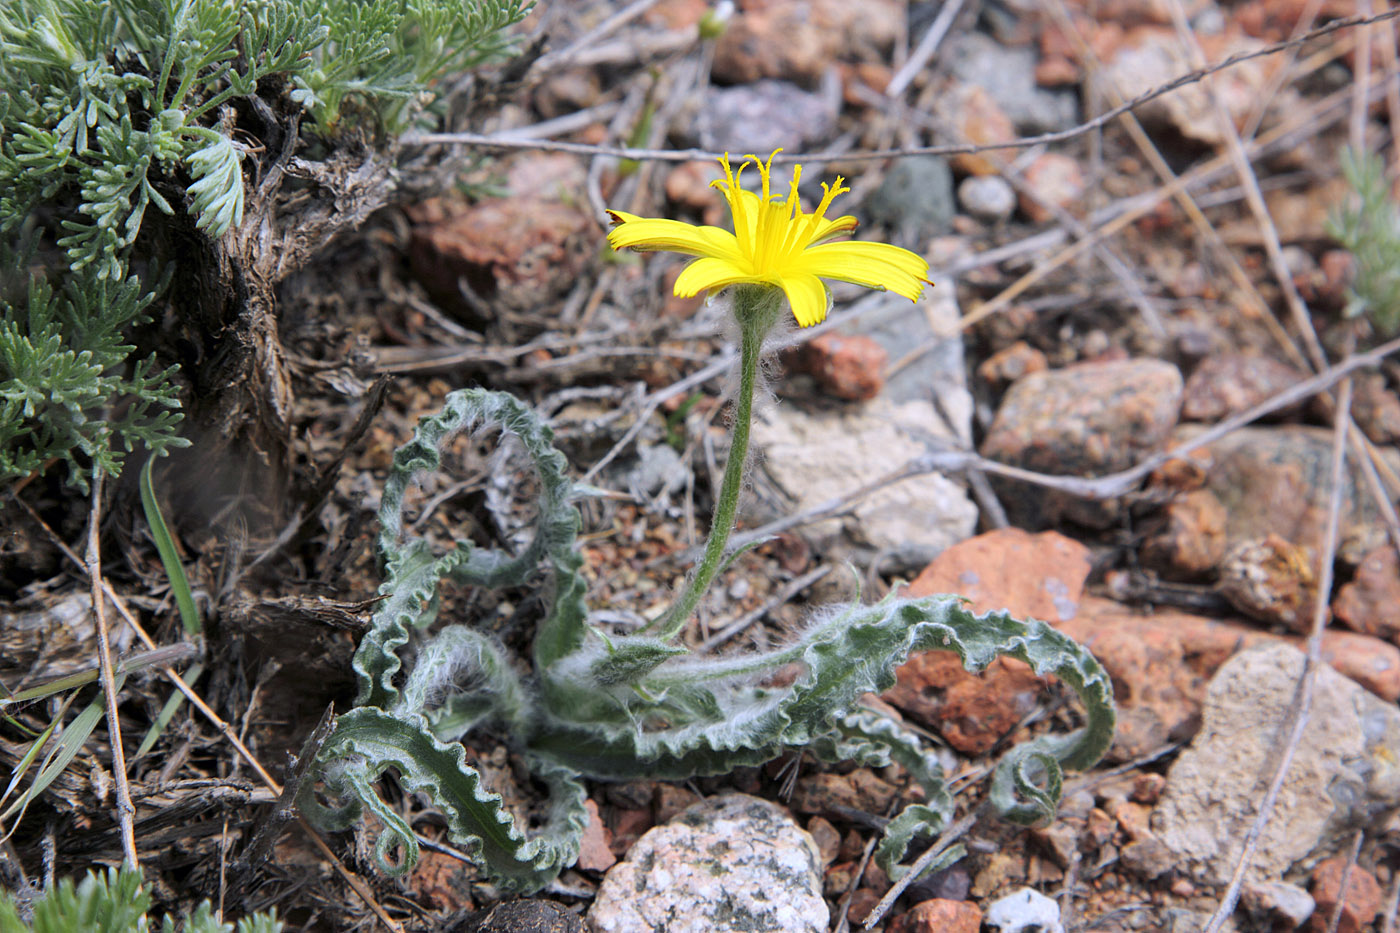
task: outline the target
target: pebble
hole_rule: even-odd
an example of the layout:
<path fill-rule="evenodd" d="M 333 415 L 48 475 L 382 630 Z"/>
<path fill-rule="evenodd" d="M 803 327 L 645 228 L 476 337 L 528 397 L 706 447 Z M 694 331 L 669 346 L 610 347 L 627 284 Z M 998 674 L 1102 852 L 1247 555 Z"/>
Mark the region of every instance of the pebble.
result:
<path fill-rule="evenodd" d="M 1163 797 L 1154 812 L 1153 828 L 1176 856 L 1178 870 L 1199 882 L 1226 884 L 1239 860 L 1244 837 L 1256 812 L 1261 776 L 1269 774 L 1287 730 L 1305 660 L 1302 652 L 1288 645 L 1268 644 L 1243 650 L 1225 663 L 1211 680 L 1202 713 L 1202 729 L 1169 770 Z M 1400 710 L 1376 698 L 1326 666 L 1318 670 L 1311 712 L 1272 815 L 1260 838 L 1246 879 L 1256 881 L 1277 878 L 1319 849 L 1336 843 L 1349 826 L 1373 811 L 1400 803 L 1400 766 L 1392 750 L 1400 746 Z"/>
<path fill-rule="evenodd" d="M 824 394 L 846 401 L 868 401 L 878 395 L 884 386 L 884 371 L 889 362 L 888 353 L 880 343 L 868 336 L 827 333 L 803 343 L 791 357 L 790 371 L 809 374 L 815 379 L 818 387 Z"/>
<path fill-rule="evenodd" d="M 926 400 L 895 404 L 882 396 L 856 409 L 807 413 L 792 405 L 773 406 L 759 412 L 753 427 L 753 443 L 764 454 L 757 469 L 786 502 L 769 503 L 770 514 L 786 516 L 845 495 L 928 452 L 927 438 L 949 438 L 950 431 Z M 975 528 L 978 511 L 960 484 L 939 474 L 924 474 L 884 488 L 856 502 L 849 517 L 807 525 L 800 531 L 816 549 L 841 544 L 888 551 L 892 558 L 915 564 L 926 562 L 943 549 L 969 536 Z M 853 457 L 852 450 L 875 452 L 877 456 Z M 746 515 L 758 522 L 759 508 L 751 508 Z"/>
<path fill-rule="evenodd" d="M 1359 566 L 1352 581 L 1343 586 L 1333 604 L 1334 615 L 1350 629 L 1400 644 L 1400 561 L 1393 546 L 1384 544 L 1367 553 Z"/>
<path fill-rule="evenodd" d="M 541 899 L 525 899 L 502 902 L 490 908 L 479 911 L 446 928 L 445 933 L 584 933 L 585 927 L 578 914 L 557 903 Z"/>
<path fill-rule="evenodd" d="M 1051 90 L 1037 86 L 1035 72 L 1039 53 L 1033 47 L 1004 45 L 981 32 L 965 32 L 948 47 L 952 73 L 960 80 L 984 89 L 1013 123 L 1016 129 L 1027 134 L 1037 134 L 1070 128 L 1079 121 L 1077 95 L 1074 91 Z"/>
<path fill-rule="evenodd" d="M 956 142 L 984 146 L 1012 142 L 1018 137 L 1013 122 L 1003 111 L 989 92 L 975 84 L 955 83 L 936 99 L 934 106 L 936 115 L 941 123 L 949 128 L 949 133 Z M 977 176 L 993 176 L 1000 172 L 1004 164 L 1014 157 L 1015 149 L 994 149 L 981 152 L 955 154 L 952 158 L 952 165 L 959 173 Z"/>
<path fill-rule="evenodd" d="M 1232 547 L 1221 563 L 1217 589 L 1239 611 L 1266 624 L 1282 626 L 1291 631 L 1302 633 L 1310 632 L 1318 598 L 1315 554 L 1273 534 L 1261 539 L 1246 540 Z"/>
<path fill-rule="evenodd" d="M 1357 424 L 1372 442 L 1378 444 L 1390 444 L 1400 438 L 1400 397 L 1387 388 L 1386 377 L 1378 373 L 1362 373 L 1354 377 L 1354 392 L 1351 413 Z"/>
<path fill-rule="evenodd" d="M 1358 933 L 1369 925 L 1381 908 L 1382 890 L 1374 875 L 1360 865 L 1352 865 L 1348 878 L 1344 897 L 1341 888 L 1343 875 L 1346 871 L 1347 857 L 1335 856 L 1322 861 L 1312 872 L 1310 888 L 1316 907 L 1310 928 L 1320 932 L 1329 929 L 1331 918 L 1339 901 L 1343 902 L 1337 933 Z"/>
<path fill-rule="evenodd" d="M 976 369 L 978 377 L 994 388 L 998 388 L 1033 372 L 1039 372 L 1048 369 L 1048 361 L 1044 353 L 1024 341 L 1019 340 L 988 356 Z"/>
<path fill-rule="evenodd" d="M 982 911 L 971 902 L 936 899 L 921 901 L 890 924 L 886 933 L 979 933 L 982 921 Z"/>
<path fill-rule="evenodd" d="M 790 801 L 793 810 L 800 813 L 833 815 L 839 818 L 853 810 L 876 814 L 885 812 L 899 796 L 899 788 L 877 776 L 870 769 L 861 768 L 845 775 L 826 772 L 807 775 L 800 779 Z"/>
<path fill-rule="evenodd" d="M 1035 158 L 1026 169 L 1023 178 L 1025 185 L 1020 194 L 1020 207 L 1028 218 L 1037 223 L 1046 223 L 1055 219 L 1057 211 L 1072 210 L 1082 199 L 1086 186 L 1078 159 L 1061 153 L 1045 153 Z"/>
<path fill-rule="evenodd" d="M 1315 910 L 1315 900 L 1306 890 L 1296 885 L 1281 881 L 1263 881 L 1244 885 L 1242 890 L 1241 905 L 1246 911 L 1267 921 L 1272 929 L 1286 931 L 1297 929 L 1305 923 Z"/>
<path fill-rule="evenodd" d="M 1163 445 L 1176 421 L 1182 388 L 1181 375 L 1174 365 L 1158 360 L 1144 358 L 1109 362 L 1082 363 L 1061 369 L 1032 373 L 1016 381 L 1005 394 L 980 450 L 983 456 L 1012 465 L 1055 475 L 1095 476 L 1126 469 Z M 1091 502 L 1027 484 L 1002 483 L 999 488 L 1012 490 L 1002 498 L 1015 524 L 1041 528 L 1063 516 L 1098 528 L 1112 522 L 1115 512 L 1111 503 Z"/>
<path fill-rule="evenodd" d="M 1227 540 L 1226 529 L 1228 514 L 1218 498 L 1208 490 L 1198 489 L 1174 497 L 1164 508 L 1160 519 L 1164 526 L 1145 540 L 1140 551 L 1142 561 L 1169 579 L 1188 580 L 1204 577 L 1211 573 L 1225 557 Z"/>
<path fill-rule="evenodd" d="M 995 224 L 1007 220 L 1015 210 L 1017 202 L 1016 190 L 1003 178 L 996 175 L 973 175 L 966 178 L 958 185 L 957 192 L 958 200 L 964 211 L 980 221 Z"/>
<path fill-rule="evenodd" d="M 606 870 L 616 863 L 617 859 L 611 849 L 611 836 L 601 818 L 597 803 L 591 797 L 585 803 L 589 818 L 581 841 L 580 850 L 576 865 L 580 870 L 601 872 Z"/>
<path fill-rule="evenodd" d="M 820 856 L 815 842 L 782 808 L 763 799 L 731 793 L 691 807 L 669 823 L 649 830 L 604 878 L 587 916 L 592 933 L 718 933 L 760 929 L 774 933 L 822 933 L 828 929 L 829 911 L 821 891 Z"/>
<path fill-rule="evenodd" d="M 1293 386 L 1306 377 L 1296 368 L 1271 357 L 1254 354 L 1222 353 L 1209 356 L 1202 360 L 1186 381 L 1182 399 L 1181 418 L 1185 421 L 1216 422 L 1243 411 Z M 1271 416 L 1280 419 L 1296 414 L 1302 407 L 1300 402 Z"/>
<path fill-rule="evenodd" d="M 809 92 L 790 82 L 766 79 L 747 84 L 710 90 L 697 121 L 701 145 L 709 150 L 759 154 L 764 158 L 776 148 L 801 149 L 829 136 L 835 130 L 837 107 L 831 95 Z"/>
<path fill-rule="evenodd" d="M 992 903 L 986 910 L 985 924 L 1006 933 L 1063 933 L 1063 927 L 1060 921 L 1060 910 L 1057 902 L 1030 888 L 1023 888 Z"/>
<path fill-rule="evenodd" d="M 890 48 L 904 33 L 904 10 L 899 0 L 769 0 L 763 4 L 743 3 L 741 13 L 732 17 L 716 43 L 713 74 L 722 83 L 743 84 L 762 78 L 783 78 L 810 85 L 820 79 L 834 61 L 888 61 Z"/>
<path fill-rule="evenodd" d="M 956 212 L 952 173 L 946 160 L 937 156 L 915 156 L 899 160 L 882 178 L 879 186 L 866 201 L 865 208 L 870 218 L 900 232 L 915 235 L 923 239 L 946 230 Z"/>

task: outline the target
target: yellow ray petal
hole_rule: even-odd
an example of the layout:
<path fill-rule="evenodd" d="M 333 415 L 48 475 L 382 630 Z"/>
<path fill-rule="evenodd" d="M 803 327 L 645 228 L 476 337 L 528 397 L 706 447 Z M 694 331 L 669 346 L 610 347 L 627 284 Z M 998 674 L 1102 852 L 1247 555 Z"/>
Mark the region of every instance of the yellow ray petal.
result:
<path fill-rule="evenodd" d="M 885 243 L 859 241 L 822 244 L 806 249 L 793 264 L 794 270 L 869 287 L 887 289 L 915 301 L 921 296 L 929 267 L 927 261 L 908 250 Z"/>
<path fill-rule="evenodd" d="M 786 294 L 795 318 L 801 327 L 808 327 L 818 323 L 825 319 L 831 307 L 831 297 L 829 291 L 823 282 L 814 275 L 798 273 L 783 276 L 780 283 Z"/>
<path fill-rule="evenodd" d="M 757 280 L 746 269 L 726 259 L 715 257 L 704 257 L 691 262 L 677 278 L 674 287 L 674 294 L 679 297 L 691 297 L 705 290 L 715 291 L 729 285 Z"/>
<path fill-rule="evenodd" d="M 739 245 L 734 235 L 718 227 L 697 225 L 661 218 L 645 218 L 619 211 L 608 211 L 617 224 L 608 234 L 608 240 L 614 249 L 632 248 L 646 250 L 666 250 L 701 256 L 716 256 L 733 260 L 740 259 Z"/>

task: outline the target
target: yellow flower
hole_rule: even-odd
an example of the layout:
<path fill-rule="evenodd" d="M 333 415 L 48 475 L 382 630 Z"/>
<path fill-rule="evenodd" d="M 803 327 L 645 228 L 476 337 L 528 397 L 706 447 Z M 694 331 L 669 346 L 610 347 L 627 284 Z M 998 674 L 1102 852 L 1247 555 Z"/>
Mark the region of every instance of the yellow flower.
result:
<path fill-rule="evenodd" d="M 645 218 L 619 211 L 609 211 L 615 225 L 607 237 L 613 248 L 660 249 L 698 256 L 676 279 L 674 294 L 687 298 L 707 289 L 712 292 L 740 283 L 766 284 L 783 288 L 798 324 L 805 327 L 824 321 L 830 307 L 830 294 L 822 279 L 833 279 L 897 293 L 913 301 L 921 297 L 929 267 L 925 260 L 911 251 L 888 244 L 871 242 L 827 242 L 854 229 L 857 220 L 849 215 L 828 220 L 826 213 L 835 197 L 848 190 L 839 175 L 834 185 L 823 184 L 824 197 L 814 213 L 803 212 L 797 196 L 802 166 L 796 165 L 785 201 L 769 193 L 772 155 L 766 164 L 751 154 L 735 173 L 726 154 L 720 159 L 726 178 L 711 183 L 726 197 L 733 218 L 735 234 L 715 226 L 694 225 L 669 219 Z M 761 196 L 742 189 L 739 178 L 751 159 L 763 182 Z"/>

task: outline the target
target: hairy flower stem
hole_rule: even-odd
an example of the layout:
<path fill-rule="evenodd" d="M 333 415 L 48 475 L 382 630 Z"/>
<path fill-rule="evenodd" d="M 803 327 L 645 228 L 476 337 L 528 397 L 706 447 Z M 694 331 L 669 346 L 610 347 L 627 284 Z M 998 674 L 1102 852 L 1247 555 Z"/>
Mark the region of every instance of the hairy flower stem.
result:
<path fill-rule="evenodd" d="M 731 446 L 704 553 L 684 592 L 662 616 L 644 628 L 643 632 L 654 630 L 661 639 L 672 639 L 688 621 L 725 562 L 727 543 L 734 526 L 746 468 L 753 403 L 764 339 L 778 319 L 782 310 L 783 293 L 778 287 L 746 284 L 732 288 L 733 313 L 740 326 L 740 382 L 736 403 Z"/>

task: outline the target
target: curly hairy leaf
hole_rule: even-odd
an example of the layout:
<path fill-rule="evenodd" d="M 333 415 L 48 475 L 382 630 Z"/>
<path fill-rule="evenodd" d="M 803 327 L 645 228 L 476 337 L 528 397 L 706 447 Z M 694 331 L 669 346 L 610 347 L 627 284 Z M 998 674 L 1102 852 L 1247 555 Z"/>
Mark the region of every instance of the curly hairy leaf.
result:
<path fill-rule="evenodd" d="M 387 576 L 379 591 L 384 597 L 353 663 L 360 682 L 357 704 L 393 705 L 399 693 L 393 679 L 402 666 L 397 652 L 408 643 L 411 631 L 425 627 L 435 619 L 437 586 L 444 576 L 464 584 L 495 587 L 524 585 L 546 561 L 554 570 L 558 588 L 573 601 L 573 609 L 556 607 L 542 625 L 535 642 L 536 658 L 547 662 L 583 641 L 584 629 L 578 605 L 583 586 L 577 575 L 579 560 L 572 550 L 580 522 L 563 455 L 552 446 L 553 433 L 524 403 L 505 393 L 462 389 L 447 396 L 441 413 L 421 419 L 412 440 L 398 449 L 381 500 L 379 545 Z M 441 447 L 457 434 L 491 426 L 517 437 L 533 463 L 540 482 L 539 512 L 534 537 L 518 554 L 478 547 L 468 541 L 458 541 L 456 549 L 439 557 L 422 538 L 405 538 L 404 498 L 418 476 L 441 467 Z"/>
<path fill-rule="evenodd" d="M 344 825 L 360 805 L 369 807 L 386 827 L 376 846 L 376 858 L 382 871 L 401 875 L 417 862 L 417 839 L 402 817 L 379 799 L 372 784 L 385 770 L 394 769 L 402 786 L 411 793 L 426 792 L 446 817 L 451 838 L 489 871 L 507 893 L 530 893 L 543 887 L 575 860 L 588 818 L 584 790 L 570 770 L 535 761 L 531 770 L 550 787 L 550 806 L 543 827 L 527 840 L 498 796 L 483 787 L 479 773 L 467 763 L 464 747 L 436 740 L 421 719 L 394 716 L 373 707 L 360 707 L 341 716 L 317 760 L 333 765 L 323 772 L 329 792 L 350 797 L 349 809 L 327 812 L 307 789 L 299 804 L 323 823 Z M 394 847 L 403 850 L 402 858 L 395 863 L 388 858 Z"/>

